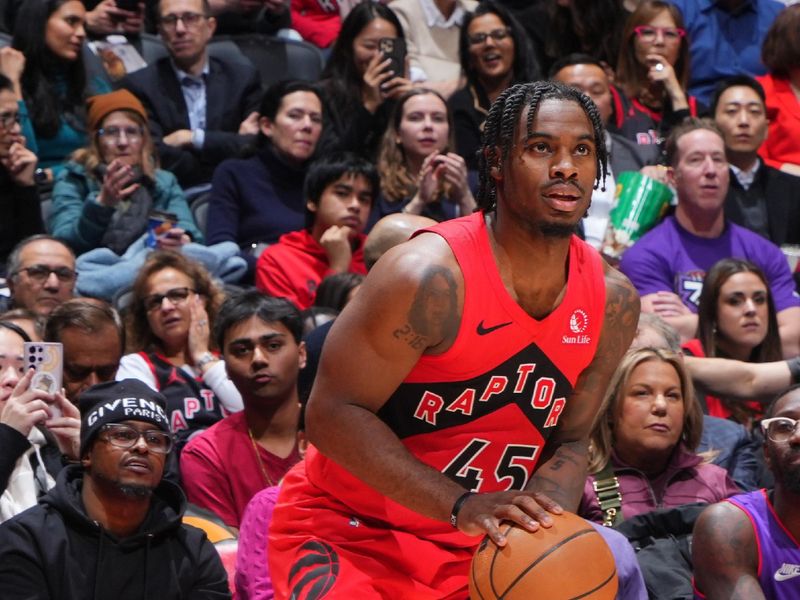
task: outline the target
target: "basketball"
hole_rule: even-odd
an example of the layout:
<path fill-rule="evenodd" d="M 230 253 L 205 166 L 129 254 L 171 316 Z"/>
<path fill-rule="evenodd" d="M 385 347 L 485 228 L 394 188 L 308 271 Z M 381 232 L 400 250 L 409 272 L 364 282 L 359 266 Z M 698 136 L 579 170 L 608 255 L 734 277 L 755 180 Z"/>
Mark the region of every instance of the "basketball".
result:
<path fill-rule="evenodd" d="M 616 596 L 618 585 L 614 558 L 603 538 L 588 522 L 574 514 L 565 512 L 561 515 L 552 515 L 554 524 L 549 528 L 540 527 L 536 532 L 530 532 L 516 525 L 506 526 L 507 544 L 501 549 L 487 538 L 482 541 L 472 561 L 470 577 L 470 597 L 474 600 L 529 600 L 534 599 L 563 600 L 580 598 L 590 600 L 613 600 Z"/>

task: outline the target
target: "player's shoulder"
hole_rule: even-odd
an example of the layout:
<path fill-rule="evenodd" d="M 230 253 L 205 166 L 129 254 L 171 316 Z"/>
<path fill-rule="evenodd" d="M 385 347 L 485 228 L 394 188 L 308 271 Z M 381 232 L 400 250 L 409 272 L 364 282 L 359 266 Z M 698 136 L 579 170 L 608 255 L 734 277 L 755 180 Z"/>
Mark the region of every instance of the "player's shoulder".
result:
<path fill-rule="evenodd" d="M 733 503 L 726 500 L 708 506 L 700 515 L 695 525 L 694 534 L 700 538 L 712 536 L 720 543 L 735 543 L 735 539 L 740 537 L 751 538 L 753 534 L 749 519 L 742 508 Z"/>
<path fill-rule="evenodd" d="M 406 242 L 392 248 L 383 255 L 370 272 L 370 278 L 379 279 L 387 283 L 402 285 L 423 281 L 432 270 L 446 270 L 451 272 L 455 278 L 462 279 L 461 270 L 451 248 L 445 239 L 441 236 L 431 232 L 423 232 Z"/>
<path fill-rule="evenodd" d="M 606 291 L 606 304 L 613 303 L 620 303 L 631 306 L 639 307 L 639 295 L 635 287 L 626 275 L 616 268 L 610 265 L 604 260 L 603 262 L 604 276 Z"/>

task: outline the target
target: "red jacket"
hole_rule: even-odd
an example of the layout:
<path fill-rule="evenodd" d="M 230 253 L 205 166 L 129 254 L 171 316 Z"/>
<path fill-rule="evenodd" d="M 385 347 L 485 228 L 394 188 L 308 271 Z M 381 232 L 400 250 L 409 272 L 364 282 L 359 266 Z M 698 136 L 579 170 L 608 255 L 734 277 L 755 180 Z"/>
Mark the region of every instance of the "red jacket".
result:
<path fill-rule="evenodd" d="M 311 235 L 306 229 L 287 233 L 280 237 L 277 243 L 265 249 L 257 261 L 255 282 L 258 289 L 276 297 L 284 297 L 290 300 L 302 311 L 313 304 L 318 284 L 327 276 L 333 274 L 329 267 L 328 257 L 324 249 Z M 357 243 L 347 272 L 366 274 L 366 269 L 363 258 L 363 245 L 366 236 L 362 234 L 357 239 Z"/>
<path fill-rule="evenodd" d="M 759 150 L 759 154 L 766 164 L 778 169 L 785 163 L 800 164 L 800 149 L 797 142 L 800 131 L 800 104 L 792 89 L 788 79 L 776 77 L 770 74 L 756 78 L 763 87 L 766 95 L 766 109 L 769 122 L 768 137 Z"/>
<path fill-rule="evenodd" d="M 639 470 L 624 464 L 613 453 L 611 458 L 620 487 L 623 515 L 625 519 L 661 508 L 670 508 L 696 502 L 715 503 L 741 491 L 729 477 L 726 470 L 719 466 L 703 462 L 701 456 L 689 451 L 681 444 L 676 448 L 664 473 L 652 480 Z M 593 487 L 595 476 L 590 474 L 586 480 L 578 514 L 586 519 L 599 523 L 603 522 L 603 513 Z"/>
<path fill-rule="evenodd" d="M 307 41 L 320 48 L 328 48 L 338 36 L 341 25 L 341 18 L 337 0 L 291 0 L 291 11 L 292 27 Z"/>

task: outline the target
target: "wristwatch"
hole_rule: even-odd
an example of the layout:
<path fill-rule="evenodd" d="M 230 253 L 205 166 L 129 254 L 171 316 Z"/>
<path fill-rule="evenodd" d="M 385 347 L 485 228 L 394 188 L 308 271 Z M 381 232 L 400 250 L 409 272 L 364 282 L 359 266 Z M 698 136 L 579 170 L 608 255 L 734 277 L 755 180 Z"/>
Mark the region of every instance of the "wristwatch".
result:
<path fill-rule="evenodd" d="M 211 353 L 206 351 L 195 364 L 198 370 L 202 372 L 204 367 L 210 363 L 214 362 L 219 359 Z"/>
<path fill-rule="evenodd" d="M 35 183 L 40 185 L 48 182 L 48 177 L 45 169 L 41 168 L 37 168 L 34 172 L 33 178 Z"/>

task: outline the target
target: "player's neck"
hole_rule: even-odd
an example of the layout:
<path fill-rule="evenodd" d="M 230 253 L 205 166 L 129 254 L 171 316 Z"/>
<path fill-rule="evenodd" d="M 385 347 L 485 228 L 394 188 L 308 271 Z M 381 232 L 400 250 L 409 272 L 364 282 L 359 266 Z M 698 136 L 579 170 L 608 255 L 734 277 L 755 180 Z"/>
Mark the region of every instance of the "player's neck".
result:
<path fill-rule="evenodd" d="M 800 494 L 794 493 L 781 486 L 777 481 L 772 499 L 776 514 L 786 529 L 791 533 L 795 540 L 800 540 L 800 512 L 797 510 L 800 505 Z"/>

